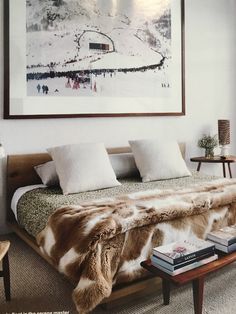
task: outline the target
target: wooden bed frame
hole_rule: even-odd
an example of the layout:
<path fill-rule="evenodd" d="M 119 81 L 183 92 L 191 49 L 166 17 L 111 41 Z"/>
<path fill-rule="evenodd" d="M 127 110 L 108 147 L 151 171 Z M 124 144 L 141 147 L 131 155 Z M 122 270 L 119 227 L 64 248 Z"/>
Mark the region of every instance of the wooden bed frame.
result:
<path fill-rule="evenodd" d="M 17 188 L 24 186 L 41 183 L 40 179 L 34 170 L 34 166 L 44 163 L 51 160 L 51 156 L 46 153 L 37 153 L 35 154 L 9 155 L 7 159 L 7 223 L 10 228 L 14 232 L 52 266 L 53 266 L 50 260 L 45 257 L 41 252 L 34 238 L 27 233 L 24 229 L 19 226 L 10 207 L 12 197 Z M 160 290 L 161 282 L 159 278 L 150 278 L 146 279 L 138 280 L 135 282 L 114 287 L 113 291 L 110 297 L 106 299 L 104 299 L 102 303 L 108 304 L 115 303 L 113 302 L 127 296 L 134 295 L 134 293 L 137 298 L 137 294 L 145 291 L 146 293 L 152 290 Z M 116 148 L 108 148 L 107 150 L 109 154 L 119 154 L 131 152 L 130 147 L 118 147 Z M 185 144 L 180 142 L 180 149 L 184 158 L 185 155 Z"/>

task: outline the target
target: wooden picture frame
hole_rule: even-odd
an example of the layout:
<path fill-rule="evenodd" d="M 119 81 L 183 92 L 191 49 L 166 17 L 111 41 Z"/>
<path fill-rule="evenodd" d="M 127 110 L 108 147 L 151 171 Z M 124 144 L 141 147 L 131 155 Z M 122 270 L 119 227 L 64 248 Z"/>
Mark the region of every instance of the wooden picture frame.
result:
<path fill-rule="evenodd" d="M 75 16 L 93 15 L 93 24 L 89 25 L 84 17 L 85 22 L 69 33 L 70 25 L 60 20 L 60 7 L 65 1 L 51 0 L 55 5 L 43 10 L 47 15 L 36 21 L 32 16 L 34 11 L 41 10 L 37 0 L 4 0 L 4 119 L 55 118 L 90 117 L 152 116 L 180 116 L 185 115 L 185 96 L 184 19 L 184 0 L 163 0 L 163 6 L 161 1 L 153 0 L 143 1 L 143 7 L 134 9 L 139 19 L 131 19 L 132 13 L 128 2 L 127 6 L 116 13 L 110 2 L 110 11 L 96 8 L 91 11 L 89 6 Z M 77 53 L 74 57 L 74 48 L 66 50 L 57 47 L 67 47 L 67 42 L 71 45 L 76 45 Z M 110 20 L 115 24 L 107 32 L 103 30 L 110 25 Z M 49 92 L 42 91 L 42 87 L 49 86 Z M 71 55 L 68 59 L 64 58 L 66 52 Z M 52 55 L 55 58 L 53 62 L 49 61 Z M 69 81 L 71 87 L 67 89 L 66 85 Z M 132 27 L 132 32 L 130 25 L 136 25 L 136 29 Z M 139 29 L 139 24 L 144 27 Z"/>

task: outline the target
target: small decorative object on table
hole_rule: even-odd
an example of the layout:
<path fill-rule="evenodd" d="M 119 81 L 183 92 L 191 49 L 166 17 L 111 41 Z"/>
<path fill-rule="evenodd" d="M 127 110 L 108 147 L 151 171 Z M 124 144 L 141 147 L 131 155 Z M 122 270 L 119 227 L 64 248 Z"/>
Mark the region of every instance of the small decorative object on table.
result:
<path fill-rule="evenodd" d="M 217 135 L 212 136 L 204 134 L 202 138 L 198 140 L 198 146 L 205 149 L 205 157 L 208 158 L 214 157 L 214 149 L 218 144 Z"/>
<path fill-rule="evenodd" d="M 230 121 L 228 120 L 218 120 L 218 129 L 219 143 L 221 148 L 220 157 L 222 158 L 226 158 L 229 154 L 229 146 L 228 146 L 230 143 Z"/>

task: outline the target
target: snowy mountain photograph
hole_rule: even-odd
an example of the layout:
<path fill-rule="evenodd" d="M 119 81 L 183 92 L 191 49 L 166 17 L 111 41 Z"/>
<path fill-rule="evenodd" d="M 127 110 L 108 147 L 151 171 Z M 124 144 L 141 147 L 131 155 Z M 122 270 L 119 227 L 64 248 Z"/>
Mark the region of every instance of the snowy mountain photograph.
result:
<path fill-rule="evenodd" d="M 26 0 L 26 73 L 27 95 L 41 97 L 49 96 L 84 97 L 156 97 L 164 99 L 170 97 L 172 85 L 170 72 L 172 56 L 171 45 L 172 38 L 171 19 L 171 0 L 38 0 Z"/>

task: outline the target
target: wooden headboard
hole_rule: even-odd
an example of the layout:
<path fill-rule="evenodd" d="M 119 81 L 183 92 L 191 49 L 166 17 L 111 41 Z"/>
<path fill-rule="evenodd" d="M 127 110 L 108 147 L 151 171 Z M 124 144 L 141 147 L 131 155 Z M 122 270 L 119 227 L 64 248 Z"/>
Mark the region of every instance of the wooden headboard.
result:
<path fill-rule="evenodd" d="M 13 195 L 17 188 L 24 186 L 36 184 L 40 184 L 41 182 L 40 178 L 39 178 L 34 169 L 34 166 L 44 163 L 51 160 L 51 156 L 46 153 L 36 153 L 33 154 L 9 155 L 7 159 L 7 221 L 10 222 L 15 221 L 14 215 L 10 207 L 11 200 Z M 107 150 L 109 154 L 114 154 L 131 152 L 131 147 L 118 147 L 116 148 L 108 148 Z M 183 157 L 185 157 L 185 143 L 179 143 L 180 149 Z"/>

